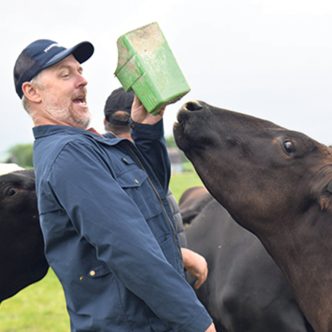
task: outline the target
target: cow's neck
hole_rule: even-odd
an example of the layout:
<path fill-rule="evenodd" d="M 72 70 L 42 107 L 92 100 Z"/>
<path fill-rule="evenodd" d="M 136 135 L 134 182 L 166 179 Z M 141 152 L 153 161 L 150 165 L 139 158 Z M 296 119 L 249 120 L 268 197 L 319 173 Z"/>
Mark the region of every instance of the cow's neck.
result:
<path fill-rule="evenodd" d="M 304 215 L 296 217 L 296 225 L 293 220 L 285 220 L 276 222 L 277 227 L 274 232 L 256 234 L 261 240 L 266 248 L 277 263 L 287 276 L 294 289 L 295 294 L 300 306 L 316 332 L 327 332 L 332 331 L 332 270 L 330 269 L 332 257 L 332 215 L 326 212 L 319 211 L 318 207 L 314 207 Z M 292 223 L 294 227 L 287 227 Z M 284 227 L 281 225 L 288 225 Z"/>

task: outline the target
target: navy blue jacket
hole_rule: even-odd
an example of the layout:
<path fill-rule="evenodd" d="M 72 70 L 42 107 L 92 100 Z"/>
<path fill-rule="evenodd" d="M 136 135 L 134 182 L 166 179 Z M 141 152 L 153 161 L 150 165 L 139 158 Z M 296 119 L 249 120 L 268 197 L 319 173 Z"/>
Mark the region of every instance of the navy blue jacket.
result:
<path fill-rule="evenodd" d="M 85 130 L 64 126 L 35 126 L 34 165 L 36 176 L 36 186 L 41 226 L 45 242 L 45 251 L 48 262 L 57 275 L 64 289 L 72 331 L 115 332 L 129 331 L 148 332 L 157 331 L 202 332 L 213 322 L 197 298 L 193 290 L 184 278 L 181 256 L 169 206 L 166 197 L 169 178 L 169 163 L 163 137 L 162 121 L 153 126 L 138 125 L 132 130 L 136 146 L 127 140 L 103 137 Z"/>

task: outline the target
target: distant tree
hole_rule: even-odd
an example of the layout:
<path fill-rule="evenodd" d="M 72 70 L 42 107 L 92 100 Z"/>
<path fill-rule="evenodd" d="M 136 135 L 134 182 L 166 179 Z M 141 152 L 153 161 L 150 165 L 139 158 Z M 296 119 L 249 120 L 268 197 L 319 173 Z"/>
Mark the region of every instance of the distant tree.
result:
<path fill-rule="evenodd" d="M 7 162 L 15 163 L 24 168 L 29 168 L 33 167 L 33 145 L 31 144 L 17 144 L 8 149 L 8 154 L 9 156 L 6 161 Z"/>

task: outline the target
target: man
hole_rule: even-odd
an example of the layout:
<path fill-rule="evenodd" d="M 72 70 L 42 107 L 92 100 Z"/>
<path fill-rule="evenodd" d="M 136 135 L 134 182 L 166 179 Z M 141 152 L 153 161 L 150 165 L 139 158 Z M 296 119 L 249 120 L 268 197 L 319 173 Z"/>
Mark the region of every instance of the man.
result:
<path fill-rule="evenodd" d="M 104 125 L 107 132 L 106 136 L 113 137 L 113 134 L 119 137 L 132 140 L 131 136 L 130 119 L 131 108 L 134 98 L 134 94 L 130 91 L 127 92 L 121 87 L 112 91 L 106 101 L 104 108 Z M 205 281 L 208 274 L 208 269 L 206 261 L 204 257 L 187 248 L 186 249 L 187 244 L 184 232 L 182 219 L 179 208 L 174 197 L 170 191 L 168 191 L 167 198 L 175 222 L 174 226 L 178 235 L 185 270 L 190 273 L 189 277 L 194 276 L 196 279 L 194 286 L 197 290 Z"/>
<path fill-rule="evenodd" d="M 87 82 L 83 75 L 81 64 L 93 55 L 94 48 L 90 42 L 83 42 L 67 49 L 53 41 L 42 39 L 29 44 L 22 52 L 15 63 L 14 76 L 15 88 L 34 124 L 34 167 L 36 175 L 36 188 L 41 226 L 45 243 L 45 252 L 48 262 L 59 278 L 64 290 L 72 331 L 182 331 L 215 331 L 211 318 L 197 299 L 191 287 L 184 280 L 180 253 L 167 202 L 165 198 L 169 180 L 169 166 L 163 136 L 162 110 L 159 116 L 149 116 L 136 97 L 132 106 L 133 138 L 137 146 L 148 145 L 150 153 L 148 160 L 154 164 L 147 164 L 139 149 L 129 141 L 118 138 L 105 138 L 92 130 L 88 130 L 90 115 L 86 100 L 86 90 Z"/>

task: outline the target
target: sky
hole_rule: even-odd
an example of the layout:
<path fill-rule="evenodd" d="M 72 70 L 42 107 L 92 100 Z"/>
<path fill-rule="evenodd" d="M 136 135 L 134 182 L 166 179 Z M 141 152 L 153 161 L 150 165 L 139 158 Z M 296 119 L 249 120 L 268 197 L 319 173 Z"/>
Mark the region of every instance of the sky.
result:
<path fill-rule="evenodd" d="M 55 40 L 68 48 L 86 39 L 95 45 L 95 53 L 83 66 L 84 74 L 88 81 L 88 102 L 92 117 L 92 126 L 103 133 L 103 109 L 106 97 L 121 84 L 114 75 L 117 63 L 116 39 L 127 32 L 153 22 L 158 22 L 192 91 L 179 101 L 167 107 L 164 118 L 166 136 L 172 135 L 172 128 L 178 111 L 185 102 L 194 99 L 202 100 L 212 105 L 266 119 L 286 128 L 302 132 L 324 144 L 332 144 L 331 118 L 332 108 L 332 2 L 328 0 L 207 0 L 203 1 L 189 0 L 124 0 L 120 1 L 102 0 L 58 0 L 54 1 L 44 0 L 25 1 L 21 0 L 0 1 L 0 29 L 1 43 L 0 79 L 1 111 L 0 157 L 14 144 L 33 143 L 32 123 L 15 92 L 13 80 L 13 67 L 19 53 L 32 41 L 42 38 Z"/>

